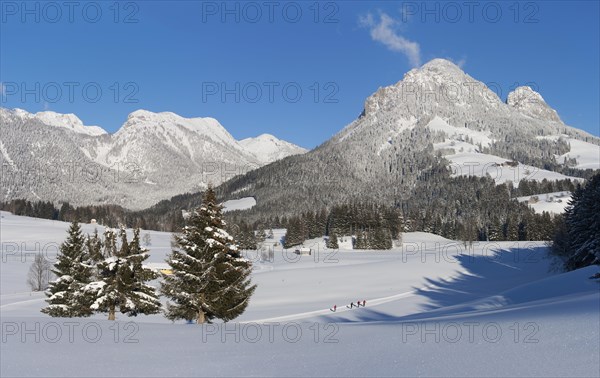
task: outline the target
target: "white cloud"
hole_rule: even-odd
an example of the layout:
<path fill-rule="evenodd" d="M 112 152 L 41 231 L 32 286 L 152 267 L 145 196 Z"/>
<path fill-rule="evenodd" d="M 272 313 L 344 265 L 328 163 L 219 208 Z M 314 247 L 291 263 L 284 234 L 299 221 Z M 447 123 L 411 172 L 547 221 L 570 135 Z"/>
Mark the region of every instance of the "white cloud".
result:
<path fill-rule="evenodd" d="M 421 65 L 420 47 L 418 43 L 409 40 L 398 34 L 396 29 L 399 22 L 385 13 L 379 12 L 379 21 L 370 13 L 359 18 L 359 24 L 363 27 L 369 28 L 371 37 L 375 41 L 379 42 L 385 45 L 389 50 L 402 53 L 408 58 L 411 65 L 414 67 Z"/>
<path fill-rule="evenodd" d="M 451 61 L 456 64 L 456 65 L 462 69 L 463 69 L 465 65 L 467 60 L 466 57 L 463 56 L 463 57 L 457 60 L 449 57 L 445 58 Z"/>

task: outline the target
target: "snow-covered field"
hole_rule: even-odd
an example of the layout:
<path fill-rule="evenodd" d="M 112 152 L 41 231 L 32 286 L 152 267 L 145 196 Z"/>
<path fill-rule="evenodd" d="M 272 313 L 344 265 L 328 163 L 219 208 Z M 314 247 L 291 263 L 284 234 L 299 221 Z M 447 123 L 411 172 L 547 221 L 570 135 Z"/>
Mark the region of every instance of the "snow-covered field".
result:
<path fill-rule="evenodd" d="M 558 162 L 562 162 L 566 158 L 575 158 L 577 162 L 576 168 L 583 169 L 600 169 L 600 146 L 598 145 L 575 139 L 570 138 L 566 135 L 559 135 L 555 136 L 540 136 L 539 139 L 550 139 L 555 140 L 561 137 L 569 143 L 571 148 L 570 152 L 563 155 L 555 155 Z"/>
<path fill-rule="evenodd" d="M 537 213 L 548 212 L 548 213 L 559 214 L 564 212 L 571 198 L 571 192 L 567 191 L 562 192 L 546 193 L 529 196 L 517 197 L 518 202 L 527 202 L 529 206 Z"/>
<path fill-rule="evenodd" d="M 244 210 L 252 208 L 256 205 L 256 199 L 253 197 L 245 197 L 240 199 L 230 200 L 226 201 L 222 203 L 223 208 L 223 212 L 239 210 Z"/>
<path fill-rule="evenodd" d="M 568 140 L 571 146 L 571 151 L 565 155 L 561 155 L 557 160 L 559 161 L 564 160 L 565 157 L 570 158 L 574 158 L 577 160 L 577 164 L 576 168 L 583 169 L 600 169 L 600 146 L 570 138 Z"/>
<path fill-rule="evenodd" d="M 171 322 L 158 315 L 133 318 L 117 315 L 117 322 L 108 322 L 103 314 L 85 319 L 50 318 L 38 312 L 44 304 L 44 294 L 29 292 L 25 278 L 34 253 L 41 251 L 53 260 L 58 245 L 65 237 L 68 225 L 61 222 L 20 217 L 1 212 L 2 262 L 0 269 L 0 310 L 2 333 L 0 376 L 385 376 L 598 376 L 600 371 L 600 283 L 587 279 L 599 270 L 595 266 L 568 273 L 554 273 L 544 242 L 518 243 L 514 242 L 476 243 L 471 246 L 425 233 L 405 233 L 402 244 L 390 251 L 330 251 L 315 240 L 311 256 L 301 256 L 276 250 L 273 261 L 260 262 L 257 253 L 248 252 L 247 256 L 256 261 L 253 279 L 258 288 L 247 311 L 233 323 L 200 326 Z M 170 234 L 143 230 L 151 236 L 150 263 L 162 263 L 170 248 Z M 349 309 L 345 306 L 358 300 L 366 300 L 366 307 Z M 83 225 L 84 232 L 92 232 L 95 225 Z M 274 240 L 281 236 L 282 230 L 274 230 Z M 336 313 L 329 309 L 337 304 Z"/>
<path fill-rule="evenodd" d="M 541 181 L 545 179 L 550 181 L 568 179 L 575 181 L 583 181 L 582 179 L 568 176 L 559 173 L 520 163 L 512 165 L 510 160 L 495 155 L 480 153 L 478 143 L 483 147 L 488 147 L 492 141 L 485 133 L 463 128 L 453 127 L 441 118 L 436 116 L 427 126 L 430 130 L 444 132 L 448 138 L 443 142 L 434 144 L 434 149 L 443 151 L 445 158 L 451 162 L 450 167 L 454 176 L 471 176 L 484 177 L 489 175 L 498 185 L 511 181 L 516 187 L 521 180 L 528 180 Z M 567 139 L 571 144 L 570 156 L 578 159 L 578 168 L 600 168 L 600 146 L 572 139 Z M 563 161 L 565 155 L 557 157 L 558 161 Z"/>

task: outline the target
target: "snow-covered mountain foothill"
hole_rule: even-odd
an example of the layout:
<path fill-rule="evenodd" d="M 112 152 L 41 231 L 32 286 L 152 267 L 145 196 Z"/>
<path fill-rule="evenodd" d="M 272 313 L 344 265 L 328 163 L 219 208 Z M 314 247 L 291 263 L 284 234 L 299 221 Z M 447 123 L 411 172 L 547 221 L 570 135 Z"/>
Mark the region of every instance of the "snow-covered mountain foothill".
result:
<path fill-rule="evenodd" d="M 301 154 L 307 152 L 305 149 L 288 142 L 281 140 L 274 136 L 269 134 L 261 134 L 260 136 L 252 138 L 248 138 L 238 141 L 245 149 L 253 154 L 261 163 L 266 164 L 282 159 L 288 156 Z"/>
<path fill-rule="evenodd" d="M 142 209 L 178 194 L 202 190 L 210 183 L 217 185 L 230 178 L 287 156 L 304 153 L 305 149 L 268 135 L 238 141 L 214 118 L 185 118 L 170 112 L 155 113 L 141 109 L 131 113 L 120 129 L 113 135 L 96 126 L 86 126 L 75 114 L 60 114 L 48 111 L 32 114 L 20 109 L 11 110 L 0 108 L 1 137 L 0 142 L 0 160 L 3 170 L 0 200 L 22 199 L 51 201 L 56 203 L 67 201 L 73 205 L 117 204 L 129 209 Z"/>
<path fill-rule="evenodd" d="M 511 92 L 505 102 L 483 83 L 470 76 L 449 60 L 435 59 L 420 67 L 412 69 L 396 84 L 379 89 L 366 100 L 362 114 L 333 137 L 309 153 L 283 160 L 233 179 L 222 185 L 221 192 L 228 198 L 252 196 L 258 201 L 251 211 L 274 216 L 273 208 L 291 214 L 334 204 L 368 199 L 376 202 L 394 204 L 410 198 L 428 181 L 437 180 L 441 166 L 449 167 L 452 176 L 489 176 L 498 184 L 505 183 L 517 187 L 522 180 L 549 181 L 568 179 L 583 181 L 581 170 L 600 169 L 600 138 L 563 123 L 557 113 L 531 87 L 520 87 Z"/>
<path fill-rule="evenodd" d="M 0 376 L 114 377 L 119 376 L 427 376 L 453 377 L 520 376 L 597 376 L 600 366 L 599 283 L 588 278 L 598 272 L 597 265 L 562 274 L 553 270 L 545 242 L 481 242 L 470 245 L 423 232 L 404 233 L 402 242 L 389 251 L 356 251 L 341 243 L 338 251 L 329 250 L 317 239 L 304 244 L 314 252 L 308 256 L 280 252 L 265 260 L 255 251 L 244 252 L 254 263 L 252 281 L 258 285 L 245 314 L 226 325 L 219 322 L 202 326 L 169 321 L 161 314 L 131 317 L 118 313 L 116 322 L 108 321 L 104 313 L 87 318 L 52 318 L 41 313 L 45 297 L 42 292 L 31 292 L 26 282 L 27 272 L 37 251 L 54 263 L 58 245 L 65 240 L 68 223 L 17 216 L 1 211 L 2 259 L 0 266 L 0 314 L 2 321 Z M 171 248 L 171 233 L 141 230 L 142 240 L 148 235 L 149 267 L 161 268 Z M 83 233 L 104 232 L 102 225 L 82 224 Z M 273 230 L 273 237 L 266 242 L 276 244 L 286 230 Z M 366 306 L 347 308 L 352 303 L 365 300 Z"/>

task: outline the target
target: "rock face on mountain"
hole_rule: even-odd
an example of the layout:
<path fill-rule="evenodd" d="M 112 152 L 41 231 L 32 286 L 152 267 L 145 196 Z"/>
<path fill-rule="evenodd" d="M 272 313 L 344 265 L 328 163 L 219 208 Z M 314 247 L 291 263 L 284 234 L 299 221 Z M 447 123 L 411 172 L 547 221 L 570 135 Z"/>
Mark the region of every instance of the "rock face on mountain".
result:
<path fill-rule="evenodd" d="M 507 104 L 512 108 L 520 112 L 520 113 L 542 121 L 562 122 L 556 111 L 549 106 L 544 100 L 541 95 L 528 86 L 522 86 L 509 93 L 507 100 Z"/>
<path fill-rule="evenodd" d="M 223 184 L 219 191 L 227 198 L 254 196 L 258 203 L 250 212 L 263 215 L 290 214 L 334 204 L 366 199 L 392 205 L 409 196 L 415 189 L 417 182 L 425 180 L 442 165 L 449 163 L 442 155 L 455 154 L 452 158 L 474 159 L 476 164 L 495 164 L 499 161 L 517 160 L 529 165 L 528 170 L 536 167 L 553 169 L 560 164 L 555 158 L 569 152 L 569 140 L 584 141 L 597 146 L 600 142 L 598 138 L 564 124 L 553 109 L 548 107 L 537 93 L 524 89 L 510 94 L 508 105 L 483 83 L 471 77 L 450 61 L 436 58 L 423 66 L 408 72 L 400 82 L 378 90 L 366 100 L 361 116 L 319 147 L 305 154 L 288 158 L 238 177 Z M 566 177 L 551 171 L 555 175 L 537 176 L 557 179 Z M 525 102 L 525 97 L 537 99 L 534 103 Z M 512 178 L 516 185 L 521 177 Z M 472 155 L 457 155 L 469 151 Z"/>
<path fill-rule="evenodd" d="M 10 110 L 0 108 L 1 137 L 0 142 L 0 162 L 3 168 L 0 200 L 23 199 L 59 202 L 67 201 L 75 205 L 116 204 L 133 209 L 141 209 L 178 194 L 202 190 L 209 183 L 217 185 L 230 178 L 292 154 L 303 153 L 304 149 L 271 136 L 266 143 L 250 143 L 250 148 L 234 139 L 217 120 L 210 118 L 184 118 L 173 113 L 157 113 L 141 110 L 131 113 L 123 126 L 113 136 L 96 126 L 84 126 L 82 121 L 74 115 L 45 112 L 32 114 L 20 109 Z"/>

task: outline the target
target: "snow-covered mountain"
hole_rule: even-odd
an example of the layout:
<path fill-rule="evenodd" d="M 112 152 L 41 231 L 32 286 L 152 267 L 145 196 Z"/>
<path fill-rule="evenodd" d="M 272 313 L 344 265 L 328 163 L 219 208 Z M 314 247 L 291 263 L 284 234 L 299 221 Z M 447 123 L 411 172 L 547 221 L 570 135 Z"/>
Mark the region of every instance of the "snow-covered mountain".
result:
<path fill-rule="evenodd" d="M 562 122 L 557 112 L 548 105 L 544 100 L 541 95 L 528 86 L 522 86 L 517 88 L 508 95 L 507 100 L 507 104 L 514 109 L 518 110 L 522 114 L 526 115 L 539 120 L 544 120 L 554 122 Z"/>
<path fill-rule="evenodd" d="M 392 204 L 413 194 L 418 183 L 427 180 L 431 170 L 437 169 L 441 156 L 450 166 L 454 175 L 490 176 L 500 183 L 512 182 L 515 186 L 523 179 L 540 181 L 565 179 L 570 168 L 600 168 L 600 138 L 566 125 L 540 95 L 528 87 L 521 87 L 509 94 L 507 102 L 501 99 L 483 83 L 468 75 L 452 62 L 442 59 L 436 59 L 408 72 L 399 83 L 379 89 L 366 99 L 361 116 L 319 147 L 305 154 L 288 158 L 226 182 L 221 191 L 229 198 L 250 196 L 256 198 L 257 204 L 251 211 L 274 216 L 273 209 L 291 214 L 306 209 L 316 210 L 332 204 L 366 199 Z M 577 153 L 584 146 L 585 153 Z"/>
<path fill-rule="evenodd" d="M 302 148 L 270 136 L 261 136 L 252 140 L 238 141 L 214 118 L 185 118 L 170 112 L 155 113 L 141 109 L 131 113 L 121 128 L 112 135 L 97 126 L 86 126 L 76 115 L 45 112 L 32 114 L 20 109 L 11 110 L 0 108 L 1 133 L 0 146 L 0 161 L 3 167 L 3 184 L 0 193 L 0 200 L 23 199 L 59 202 L 66 201 L 76 205 L 113 203 L 134 209 L 145 208 L 174 195 L 201 190 L 209 183 L 217 185 L 230 178 L 287 156 L 305 152 Z"/>
<path fill-rule="evenodd" d="M 253 138 L 247 138 L 240 141 L 240 143 L 245 149 L 253 154 L 256 158 L 256 159 L 264 164 L 279 160 L 288 156 L 296 155 L 306 153 L 308 150 L 277 138 L 269 134 L 264 134 Z"/>
<path fill-rule="evenodd" d="M 44 111 L 33 114 L 21 109 L 13 109 L 13 115 L 27 119 L 35 119 L 47 125 L 65 128 L 74 132 L 94 136 L 108 134 L 105 130 L 98 126 L 85 126 L 81 120 L 74 114 L 62 114 L 50 111 Z"/>

